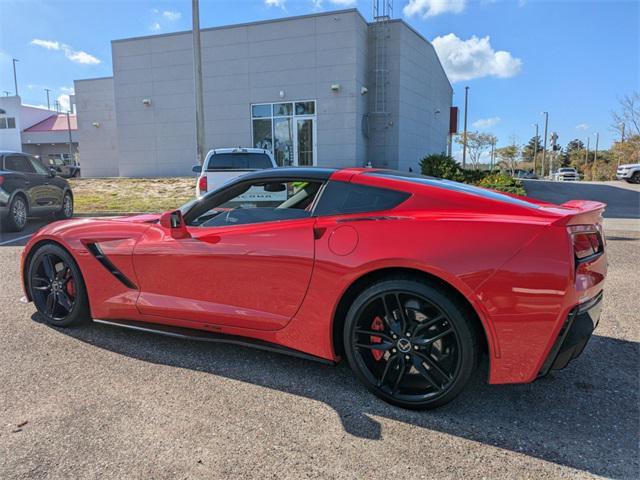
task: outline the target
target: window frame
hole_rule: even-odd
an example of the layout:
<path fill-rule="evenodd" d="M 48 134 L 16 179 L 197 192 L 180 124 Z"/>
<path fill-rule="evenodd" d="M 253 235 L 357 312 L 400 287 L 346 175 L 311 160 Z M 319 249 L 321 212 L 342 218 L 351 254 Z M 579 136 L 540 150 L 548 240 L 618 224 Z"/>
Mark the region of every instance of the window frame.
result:
<path fill-rule="evenodd" d="M 325 179 L 303 177 L 282 176 L 284 177 L 264 178 L 255 178 L 243 181 L 238 181 L 211 192 L 201 198 L 188 203 L 180 208 L 184 221 L 188 228 L 215 228 L 240 227 L 252 225 L 257 225 L 295 221 L 307 220 L 316 218 L 315 211 L 317 205 L 329 180 Z M 216 206 L 204 207 L 210 201 L 212 205 L 224 203 L 234 198 L 237 194 L 225 199 L 225 195 L 230 190 L 239 190 L 243 188 L 248 184 L 250 189 L 253 184 L 276 183 L 290 183 L 292 182 L 308 182 L 319 183 L 320 186 L 311 204 L 309 211 L 309 216 L 298 218 L 279 220 L 271 220 L 262 222 L 254 223 L 231 225 L 220 225 L 205 227 L 196 226 L 191 224 L 191 222 Z M 218 200 L 214 200 L 214 198 L 223 199 L 222 201 Z"/>

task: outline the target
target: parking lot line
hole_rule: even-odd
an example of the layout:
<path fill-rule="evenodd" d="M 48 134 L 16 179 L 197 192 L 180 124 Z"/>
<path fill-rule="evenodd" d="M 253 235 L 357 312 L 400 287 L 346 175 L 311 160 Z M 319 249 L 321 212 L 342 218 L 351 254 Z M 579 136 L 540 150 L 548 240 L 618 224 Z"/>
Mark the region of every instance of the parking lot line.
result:
<path fill-rule="evenodd" d="M 30 235 L 26 235 L 19 237 L 14 238 L 6 241 L 0 242 L 0 246 L 1 246 L 12 243 L 29 238 L 33 236 L 33 234 L 28 234 Z"/>

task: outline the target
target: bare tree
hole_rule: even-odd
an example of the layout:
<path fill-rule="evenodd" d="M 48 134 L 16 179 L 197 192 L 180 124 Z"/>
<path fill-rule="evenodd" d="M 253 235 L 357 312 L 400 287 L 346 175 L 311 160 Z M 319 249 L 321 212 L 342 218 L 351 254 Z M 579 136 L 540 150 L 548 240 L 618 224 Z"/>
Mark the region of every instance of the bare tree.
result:
<path fill-rule="evenodd" d="M 468 132 L 466 136 L 468 157 L 475 169 L 478 169 L 482 155 L 497 141 L 496 137 L 491 134 L 474 131 L 475 132 Z M 464 144 L 464 139 L 462 136 L 457 138 L 457 142 L 462 145 Z"/>
<path fill-rule="evenodd" d="M 640 93 L 635 92 L 630 95 L 626 95 L 619 99 L 619 111 L 612 112 L 612 116 L 613 122 L 611 128 L 622 136 L 624 128 L 625 136 L 640 135 Z"/>

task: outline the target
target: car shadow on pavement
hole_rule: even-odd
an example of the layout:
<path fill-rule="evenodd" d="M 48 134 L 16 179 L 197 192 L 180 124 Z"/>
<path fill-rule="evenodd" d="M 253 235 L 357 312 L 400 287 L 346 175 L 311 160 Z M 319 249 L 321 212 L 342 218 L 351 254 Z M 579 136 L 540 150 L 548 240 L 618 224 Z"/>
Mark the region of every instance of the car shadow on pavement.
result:
<path fill-rule="evenodd" d="M 252 349 L 222 344 L 184 340 L 96 324 L 91 324 L 70 329 L 53 329 L 91 345 L 146 362 L 194 370 L 306 397 L 329 405 L 336 411 L 346 432 L 357 437 L 376 440 L 384 436 L 378 416 L 505 449 L 598 475 L 614 477 L 636 477 L 639 470 L 638 440 L 640 436 L 640 393 L 637 367 L 640 362 L 639 343 L 594 335 L 582 356 L 561 372 L 556 372 L 531 384 L 490 386 L 485 383 L 486 362 L 460 397 L 450 404 L 434 411 L 410 411 L 391 406 L 377 399 L 358 383 L 345 362 L 335 367 Z M 38 313 L 31 318 L 41 323 Z"/>

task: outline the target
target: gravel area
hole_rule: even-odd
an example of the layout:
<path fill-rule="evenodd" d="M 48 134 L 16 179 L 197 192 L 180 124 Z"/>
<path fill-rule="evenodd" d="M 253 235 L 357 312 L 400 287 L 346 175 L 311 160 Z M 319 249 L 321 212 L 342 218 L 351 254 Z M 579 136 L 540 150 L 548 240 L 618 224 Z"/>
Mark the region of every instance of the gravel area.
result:
<path fill-rule="evenodd" d="M 94 324 L 67 330 L 54 329 L 38 321 L 33 305 L 19 304 L 19 247 L 0 247 L 0 288 L 2 332 L 0 339 L 0 478 L 114 478 L 296 478 L 543 478 L 640 477 L 639 348 L 638 286 L 640 282 L 640 233 L 608 230 L 610 271 L 601 323 L 582 356 L 567 368 L 529 385 L 487 386 L 481 371 L 459 399 L 437 411 L 413 412 L 386 405 L 365 391 L 345 365 L 333 367 L 239 347 L 185 341 Z"/>

